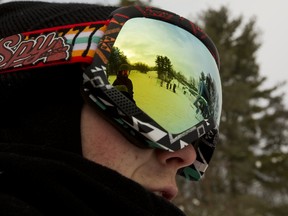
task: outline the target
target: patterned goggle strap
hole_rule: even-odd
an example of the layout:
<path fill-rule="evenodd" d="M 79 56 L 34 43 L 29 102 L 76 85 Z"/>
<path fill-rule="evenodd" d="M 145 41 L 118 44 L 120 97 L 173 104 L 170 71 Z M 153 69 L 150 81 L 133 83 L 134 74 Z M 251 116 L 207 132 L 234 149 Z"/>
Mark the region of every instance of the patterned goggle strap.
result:
<path fill-rule="evenodd" d="M 39 67 L 59 65 L 59 64 L 84 63 L 91 64 L 99 41 L 103 35 L 106 29 L 106 25 L 110 22 L 106 20 L 105 21 L 101 21 L 71 25 L 62 26 L 38 30 L 36 31 L 21 33 L 0 39 L 0 73 L 3 73 Z"/>

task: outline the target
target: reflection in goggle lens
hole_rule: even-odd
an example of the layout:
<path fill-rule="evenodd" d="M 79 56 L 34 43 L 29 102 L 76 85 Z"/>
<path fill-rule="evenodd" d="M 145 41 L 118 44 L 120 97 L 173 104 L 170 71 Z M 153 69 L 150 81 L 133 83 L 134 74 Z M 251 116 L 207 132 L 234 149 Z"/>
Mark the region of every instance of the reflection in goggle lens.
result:
<path fill-rule="evenodd" d="M 209 51 L 202 42 L 189 32 L 177 26 L 164 22 L 156 20 L 144 18 L 133 18 L 126 22 L 119 34 L 114 45 L 109 61 L 107 71 L 109 82 L 119 90 L 132 99 L 140 109 L 151 117 L 166 130 L 171 133 L 180 133 L 194 126 L 205 119 L 212 117 L 217 124 L 219 124 L 221 105 L 221 87 L 218 69 L 214 59 Z M 130 73 L 119 73 L 119 69 L 123 64 L 128 65 Z"/>

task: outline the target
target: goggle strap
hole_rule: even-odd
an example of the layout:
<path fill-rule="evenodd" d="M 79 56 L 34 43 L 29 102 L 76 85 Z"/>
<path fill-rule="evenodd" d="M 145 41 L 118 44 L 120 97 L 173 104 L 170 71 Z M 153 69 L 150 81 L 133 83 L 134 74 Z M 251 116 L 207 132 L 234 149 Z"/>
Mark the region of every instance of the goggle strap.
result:
<path fill-rule="evenodd" d="M 106 25 L 110 22 L 107 20 L 103 21 L 100 21 L 68 25 L 44 29 L 17 34 L 0 39 L 0 73 L 4 73 L 27 69 L 60 65 L 67 64 L 82 63 L 91 64 L 98 44 L 106 29 Z"/>

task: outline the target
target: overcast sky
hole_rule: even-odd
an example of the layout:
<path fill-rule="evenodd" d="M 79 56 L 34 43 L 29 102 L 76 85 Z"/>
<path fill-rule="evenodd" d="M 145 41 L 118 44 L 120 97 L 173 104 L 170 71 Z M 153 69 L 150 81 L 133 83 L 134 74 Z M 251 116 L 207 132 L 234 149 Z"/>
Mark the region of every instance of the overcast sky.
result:
<path fill-rule="evenodd" d="M 244 22 L 253 17 L 257 18 L 256 25 L 257 29 L 262 32 L 259 39 L 262 45 L 257 54 L 257 60 L 260 66 L 260 74 L 268 78 L 266 85 L 271 86 L 285 80 L 288 82 L 288 68 L 286 64 L 288 64 L 288 56 L 287 52 L 288 48 L 288 26 L 286 22 L 288 21 L 288 0 L 152 0 L 152 5 L 168 10 L 172 11 L 187 18 L 196 17 L 200 12 L 209 8 L 214 8 L 216 9 L 224 5 L 228 7 L 233 17 L 243 15 L 244 19 Z M 118 0 L 59 0 L 55 2 L 78 2 L 101 3 L 107 5 L 114 5 L 118 3 Z M 288 104 L 288 95 L 286 95 L 286 104 Z M 283 91 L 287 89 L 288 83 Z"/>

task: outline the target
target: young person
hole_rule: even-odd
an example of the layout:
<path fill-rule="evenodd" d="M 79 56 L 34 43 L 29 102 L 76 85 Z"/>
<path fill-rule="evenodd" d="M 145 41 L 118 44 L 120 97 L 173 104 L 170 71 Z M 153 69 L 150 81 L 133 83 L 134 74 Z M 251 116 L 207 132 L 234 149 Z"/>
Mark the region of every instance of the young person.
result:
<path fill-rule="evenodd" d="M 181 211 L 170 202 L 177 194 L 178 190 L 175 178 L 178 174 L 190 180 L 200 180 L 204 173 L 212 156 L 217 140 L 221 106 L 221 86 L 218 69 L 219 65 L 218 53 L 208 36 L 191 22 L 172 13 L 151 7 L 130 7 L 120 8 L 87 4 L 14 1 L 0 5 L 0 125 L 0 215 L 119 215 L 184 215 Z M 142 73 L 135 67 L 133 73 L 134 95 L 135 104 L 109 83 L 109 72 L 107 64 L 114 64 L 116 60 L 110 55 L 113 47 L 119 50 L 118 54 L 132 65 L 139 65 L 139 61 L 150 68 L 147 73 Z M 193 94 L 202 70 L 209 85 L 211 115 L 207 118 L 198 113 L 193 105 L 197 95 Z M 159 77 L 176 78 L 181 87 L 190 90 L 189 94 L 173 93 L 158 85 Z"/>
<path fill-rule="evenodd" d="M 130 69 L 128 64 L 121 64 L 119 67 L 116 78 L 112 84 L 113 86 L 117 86 L 115 87 L 129 98 L 132 100 L 133 100 L 133 84 L 130 78 L 129 77 Z"/>

